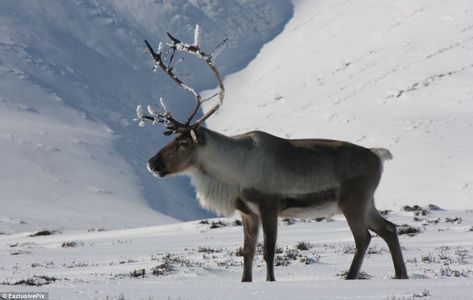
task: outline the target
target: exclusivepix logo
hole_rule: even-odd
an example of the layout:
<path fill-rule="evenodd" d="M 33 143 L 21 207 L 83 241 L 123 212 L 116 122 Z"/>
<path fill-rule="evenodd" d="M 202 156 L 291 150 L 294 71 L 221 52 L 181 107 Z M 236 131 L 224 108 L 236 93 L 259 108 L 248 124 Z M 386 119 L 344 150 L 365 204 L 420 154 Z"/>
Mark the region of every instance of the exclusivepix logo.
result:
<path fill-rule="evenodd" d="M 47 292 L 0 292 L 0 299 L 5 300 L 10 300 L 27 299 L 48 300 L 49 300 L 49 293 Z"/>

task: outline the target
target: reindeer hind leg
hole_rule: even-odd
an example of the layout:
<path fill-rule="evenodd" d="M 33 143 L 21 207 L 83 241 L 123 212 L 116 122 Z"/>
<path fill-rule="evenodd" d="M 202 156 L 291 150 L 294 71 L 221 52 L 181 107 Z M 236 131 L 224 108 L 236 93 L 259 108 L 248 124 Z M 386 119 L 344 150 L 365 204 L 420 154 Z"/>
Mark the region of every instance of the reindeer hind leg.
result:
<path fill-rule="evenodd" d="M 392 258 L 395 270 L 395 279 L 408 279 L 406 268 L 398 238 L 396 227 L 395 225 L 387 220 L 382 216 L 379 213 L 373 205 L 369 212 L 368 219 L 367 217 L 368 224 L 368 228 L 374 232 L 382 238 L 387 244 L 389 248 Z"/>
<path fill-rule="evenodd" d="M 370 178 L 361 177 L 345 182 L 342 186 L 340 191 L 339 206 L 347 221 L 353 235 L 355 242 L 356 248 L 354 256 L 349 270 L 346 279 L 357 279 L 367 250 L 370 242 L 371 238 L 366 221 L 367 208 L 369 204 L 369 200 L 373 192 L 373 188 L 370 184 Z"/>

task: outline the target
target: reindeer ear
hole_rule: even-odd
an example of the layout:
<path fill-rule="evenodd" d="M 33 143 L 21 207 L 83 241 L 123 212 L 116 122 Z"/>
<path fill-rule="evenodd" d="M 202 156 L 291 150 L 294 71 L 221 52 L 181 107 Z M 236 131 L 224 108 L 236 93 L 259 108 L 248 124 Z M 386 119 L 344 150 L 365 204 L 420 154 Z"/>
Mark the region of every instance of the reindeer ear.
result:
<path fill-rule="evenodd" d="M 192 140 L 195 142 L 193 143 L 197 143 L 199 142 L 197 136 L 196 131 L 195 133 L 194 129 L 192 129 L 190 130 L 190 134 L 192 138 Z"/>

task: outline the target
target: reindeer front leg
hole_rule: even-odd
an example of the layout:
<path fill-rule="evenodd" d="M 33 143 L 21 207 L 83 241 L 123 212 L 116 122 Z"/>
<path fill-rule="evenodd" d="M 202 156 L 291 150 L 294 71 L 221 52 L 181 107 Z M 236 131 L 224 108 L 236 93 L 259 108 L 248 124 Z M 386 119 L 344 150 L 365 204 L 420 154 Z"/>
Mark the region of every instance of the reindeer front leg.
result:
<path fill-rule="evenodd" d="M 260 215 L 263 229 L 264 237 L 264 258 L 266 262 L 267 272 L 267 281 L 275 281 L 274 270 L 274 260 L 276 243 L 277 235 L 277 209 L 272 207 L 260 207 Z"/>
<path fill-rule="evenodd" d="M 243 248 L 244 266 L 242 278 L 242 282 L 252 282 L 252 272 L 253 262 L 258 235 L 259 229 L 259 220 L 258 215 L 250 211 L 248 213 L 240 212 L 242 220 L 244 233 L 244 246 Z"/>

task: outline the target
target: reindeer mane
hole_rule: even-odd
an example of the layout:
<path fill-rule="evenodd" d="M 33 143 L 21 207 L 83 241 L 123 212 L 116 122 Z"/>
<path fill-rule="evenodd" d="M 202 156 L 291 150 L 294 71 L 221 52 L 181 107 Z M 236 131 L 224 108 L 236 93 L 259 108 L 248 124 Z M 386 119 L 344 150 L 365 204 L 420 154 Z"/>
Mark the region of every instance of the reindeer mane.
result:
<path fill-rule="evenodd" d="M 209 174 L 201 168 L 196 168 L 190 172 L 191 182 L 195 189 L 197 198 L 201 206 L 206 209 L 214 212 L 218 215 L 229 217 L 235 212 L 235 203 L 237 199 L 239 191 L 239 187 L 236 185 L 229 184 Z"/>

